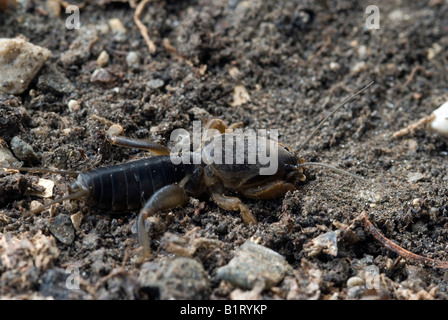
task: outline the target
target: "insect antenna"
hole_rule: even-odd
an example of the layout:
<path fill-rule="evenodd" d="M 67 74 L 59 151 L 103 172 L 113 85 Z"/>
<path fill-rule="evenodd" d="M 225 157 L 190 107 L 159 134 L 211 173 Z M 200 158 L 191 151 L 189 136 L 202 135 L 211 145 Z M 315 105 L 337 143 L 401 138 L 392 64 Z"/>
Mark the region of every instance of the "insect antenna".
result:
<path fill-rule="evenodd" d="M 53 173 L 73 176 L 75 177 L 80 173 L 75 171 L 61 170 L 42 168 L 15 167 L 4 167 L 0 168 L 7 172 L 18 171 L 30 172 L 45 173 Z M 82 190 L 75 193 L 70 194 L 66 196 L 55 200 L 45 205 L 39 207 L 26 213 L 29 215 L 33 215 L 41 212 L 45 210 L 55 204 L 60 203 L 66 200 L 77 199 L 82 197 L 88 195 L 88 191 Z"/>
<path fill-rule="evenodd" d="M 65 170 L 61 170 L 42 168 L 38 168 L 18 167 L 2 167 L 3 170 L 7 172 L 14 171 L 34 172 L 41 173 L 53 173 L 67 175 L 74 176 L 76 177 L 79 173 L 80 172 Z"/>
<path fill-rule="evenodd" d="M 349 176 L 350 177 L 375 186 L 377 187 L 381 187 L 381 186 L 374 182 L 366 179 L 361 176 L 354 174 L 338 168 L 332 166 L 327 164 L 315 162 L 305 162 L 307 163 L 302 163 L 297 165 L 297 167 L 316 166 L 323 167 L 331 170 L 343 175 Z"/>
<path fill-rule="evenodd" d="M 320 122 L 314 130 L 307 138 L 298 148 L 295 152 L 295 155 L 297 155 L 299 151 L 303 149 L 303 147 L 307 145 L 309 142 L 317 133 L 329 118 L 347 103 L 354 99 L 355 97 L 363 92 L 370 86 L 375 82 L 373 81 L 367 85 L 363 88 L 351 96 L 346 99 L 341 103 L 328 115 Z"/>
<path fill-rule="evenodd" d="M 307 138 L 298 148 L 295 152 L 295 156 L 298 157 L 298 152 L 303 149 L 322 127 L 329 118 L 346 104 L 355 98 L 355 97 L 363 92 L 374 83 L 374 80 L 360 90 L 346 99 L 341 103 L 322 120 L 313 131 Z M 298 165 L 298 167 L 315 166 L 323 167 L 329 169 L 338 173 L 344 175 L 348 176 L 366 183 L 378 186 L 377 184 L 362 177 L 332 166 L 323 163 L 311 162 L 305 162 L 307 163 L 302 163 Z"/>

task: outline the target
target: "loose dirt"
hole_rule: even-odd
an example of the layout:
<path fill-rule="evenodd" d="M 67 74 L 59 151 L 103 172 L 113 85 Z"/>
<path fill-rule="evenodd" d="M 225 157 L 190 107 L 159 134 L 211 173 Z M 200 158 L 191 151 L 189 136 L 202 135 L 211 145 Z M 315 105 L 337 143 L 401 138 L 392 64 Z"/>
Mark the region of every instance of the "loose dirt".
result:
<path fill-rule="evenodd" d="M 230 123 L 243 121 L 247 129 L 279 129 L 279 142 L 295 149 L 334 106 L 372 80 L 376 83 L 333 117 L 301 154 L 307 161 L 324 162 L 374 181 L 379 187 L 315 167 L 306 168 L 307 181 L 299 189 L 273 201 L 243 199 L 259 221 L 259 226 L 245 226 L 238 212 L 225 211 L 214 204 L 208 196 L 191 200 L 185 207 L 159 214 L 148 221 L 153 255 L 145 265 L 137 259 L 136 212 L 112 214 L 95 210 L 79 201 L 69 201 L 37 215 L 25 216 L 27 209 L 48 201 L 28 193 L 40 177 L 56 182 L 52 199 L 65 195 L 72 179 L 65 175 L 28 173 L 0 173 L 0 294 L 1 298 L 117 299 L 199 298 L 203 299 L 258 298 L 289 299 L 447 299 L 446 271 L 407 262 L 375 240 L 357 219 L 364 210 L 384 235 L 413 253 L 447 261 L 448 227 L 448 142 L 424 129 L 394 140 L 393 133 L 426 116 L 448 99 L 448 3 L 442 0 L 420 1 L 379 1 L 380 29 L 366 29 L 368 1 L 276 1 L 266 0 L 150 1 L 139 16 L 156 48 L 152 55 L 134 21 L 135 8 L 129 2 L 87 1 L 80 11 L 81 29 L 67 29 L 65 9 L 59 15 L 43 1 L 26 1 L 0 12 L 0 37 L 7 39 L 22 35 L 34 44 L 51 50 L 51 57 L 23 95 L 0 94 L 0 136 L 8 148 L 15 135 L 30 145 L 39 158 L 39 163 L 25 166 L 81 171 L 151 156 L 143 151 L 112 146 L 106 139 L 107 126 L 94 115 L 123 126 L 126 136 L 144 138 L 166 145 L 174 128 L 184 128 L 191 132 L 193 121 L 218 118 Z M 217 269 L 229 264 L 237 249 L 249 239 L 284 256 L 292 271 L 274 286 L 247 291 L 217 278 Z M 311 250 L 312 240 L 330 231 L 337 234 L 336 250 Z M 72 272 L 80 272 L 79 290 L 68 290 L 66 281 Z M 188 258 L 184 264 L 172 265 L 175 255 Z M 182 282 L 195 275 L 194 289 Z M 165 281 L 163 267 L 178 285 Z M 104 65 L 104 53 L 98 65 L 96 60 L 104 50 L 110 56 Z M 79 223 L 70 224 L 69 218 L 75 213 Z M 110 19 L 118 19 L 122 25 L 117 27 Z"/>

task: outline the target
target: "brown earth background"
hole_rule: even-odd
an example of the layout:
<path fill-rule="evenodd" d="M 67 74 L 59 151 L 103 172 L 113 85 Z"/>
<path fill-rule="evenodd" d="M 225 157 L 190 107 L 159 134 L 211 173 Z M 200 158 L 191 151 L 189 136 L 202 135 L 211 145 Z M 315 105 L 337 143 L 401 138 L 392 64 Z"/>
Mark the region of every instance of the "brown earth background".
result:
<path fill-rule="evenodd" d="M 361 176 L 380 185 L 376 187 L 320 168 L 306 168 L 307 184 L 275 201 L 244 200 L 259 221 L 259 226 L 245 226 L 238 212 L 223 211 L 206 196 L 192 200 L 184 207 L 157 215 L 148 222 L 153 253 L 150 263 L 142 264 L 136 257 L 135 212 L 114 215 L 96 210 L 79 201 L 67 201 L 51 210 L 30 217 L 24 215 L 34 201 L 49 202 L 26 193 L 42 177 L 56 182 L 52 199 L 65 195 L 72 180 L 67 175 L 0 172 L 0 294 L 1 298 L 110 299 L 218 299 L 253 298 L 276 299 L 447 299 L 446 271 L 409 262 L 390 251 L 371 236 L 357 218 L 364 210 L 384 235 L 412 253 L 447 261 L 448 225 L 447 169 L 448 145 L 441 137 L 423 128 L 396 140 L 393 133 L 426 116 L 448 99 L 448 2 L 443 0 L 417 1 L 276 1 L 267 0 L 149 1 L 140 17 L 157 49 L 151 54 L 134 20 L 135 5 L 128 2 L 86 1 L 80 10 L 81 28 L 69 30 L 64 25 L 68 16 L 59 2 L 24 0 L 13 8 L 0 11 L 0 38 L 26 37 L 32 43 L 51 50 L 51 57 L 23 95 L 0 94 L 0 136 L 7 147 L 16 135 L 33 147 L 38 160 L 25 166 L 81 171 L 149 156 L 147 152 L 113 146 L 105 139 L 108 126 L 92 116 L 97 115 L 122 126 L 127 136 L 148 139 L 166 145 L 174 128 L 192 129 L 192 121 L 218 118 L 230 123 L 242 121 L 248 129 L 279 129 L 279 141 L 294 149 L 308 136 L 321 119 L 337 104 L 373 79 L 374 85 L 331 118 L 301 154 L 308 161 L 323 162 Z M 293 271 L 272 287 L 248 290 L 217 279 L 217 269 L 228 264 L 242 244 L 249 239 L 283 255 Z M 337 254 L 322 252 L 312 255 L 311 241 L 328 232 L 337 233 Z M 376 4 L 380 11 L 380 29 L 366 29 L 366 6 Z M 67 267 L 77 267 L 81 277 L 80 290 L 66 290 Z M 380 282 L 374 290 L 365 286 L 367 267 L 377 266 Z M 109 61 L 98 74 L 97 58 L 104 49 L 109 55 Z M 119 19 L 126 31 L 110 29 L 109 19 Z M 83 217 L 76 231 L 68 217 Z M 145 280 L 144 271 L 155 273 L 154 279 Z M 182 255 L 183 265 L 171 263 Z M 79 101 L 69 108 L 69 100 Z M 55 5 L 62 9 L 58 17 Z"/>

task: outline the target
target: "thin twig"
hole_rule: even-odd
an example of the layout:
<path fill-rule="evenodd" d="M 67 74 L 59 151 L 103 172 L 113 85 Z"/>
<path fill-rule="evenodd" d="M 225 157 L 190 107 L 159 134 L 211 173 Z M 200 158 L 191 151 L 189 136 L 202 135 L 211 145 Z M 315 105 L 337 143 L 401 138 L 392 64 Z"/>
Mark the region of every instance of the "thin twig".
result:
<path fill-rule="evenodd" d="M 361 213 L 366 228 L 372 235 L 376 239 L 381 243 L 388 249 L 396 253 L 403 258 L 413 263 L 419 263 L 427 266 L 444 269 L 448 269 L 448 261 L 437 260 L 422 256 L 416 254 L 406 250 L 387 238 L 372 224 L 368 218 L 367 214 L 365 211 Z"/>
<path fill-rule="evenodd" d="M 308 63 L 315 58 L 321 55 L 325 48 L 329 47 L 331 44 L 331 36 L 333 32 L 331 30 L 327 33 L 326 38 L 326 40 L 319 49 L 319 50 L 307 58 L 306 63 Z"/>
<path fill-rule="evenodd" d="M 412 70 L 410 74 L 410 75 L 405 83 L 399 87 L 401 89 L 399 90 L 403 90 L 407 87 L 414 77 L 416 72 L 417 71 L 419 70 L 426 73 L 424 69 L 419 65 L 416 65 Z"/>
<path fill-rule="evenodd" d="M 156 50 L 156 47 L 154 43 L 150 38 L 148 34 L 148 30 L 144 24 L 140 21 L 140 16 L 143 10 L 146 5 L 150 0 L 143 0 L 143 1 L 139 3 L 135 11 L 134 16 L 134 22 L 135 22 L 149 49 L 150 54 L 154 54 Z"/>
<path fill-rule="evenodd" d="M 416 122 L 409 125 L 407 127 L 393 133 L 393 137 L 396 138 L 400 138 L 404 136 L 412 133 L 417 129 L 431 122 L 435 119 L 435 115 L 433 114 L 422 118 Z"/>

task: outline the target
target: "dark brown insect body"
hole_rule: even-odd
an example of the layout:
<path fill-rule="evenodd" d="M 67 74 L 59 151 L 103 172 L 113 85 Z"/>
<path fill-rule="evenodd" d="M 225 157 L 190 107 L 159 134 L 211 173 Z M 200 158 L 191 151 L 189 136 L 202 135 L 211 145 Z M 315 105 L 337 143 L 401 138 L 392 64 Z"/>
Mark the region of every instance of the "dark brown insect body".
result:
<path fill-rule="evenodd" d="M 90 205 L 100 209 L 118 211 L 142 209 L 139 216 L 137 227 L 140 243 L 145 250 L 145 255 L 149 254 L 149 239 L 144 228 L 144 219 L 157 212 L 183 205 L 187 199 L 187 195 L 196 196 L 207 191 L 218 205 L 227 210 L 240 210 L 244 221 L 248 224 L 258 222 L 250 211 L 237 197 L 228 197 L 224 195 L 226 188 L 234 190 L 246 197 L 260 199 L 269 199 L 281 196 L 290 190 L 296 189 L 296 182 L 305 180 L 298 158 L 284 147 L 267 139 L 257 139 L 254 149 L 263 144 L 278 148 L 273 152 L 278 155 L 278 165 L 276 171 L 270 175 L 260 175 L 260 170 L 263 166 L 258 159 L 255 164 L 248 164 L 247 151 L 244 163 L 237 164 L 236 152 L 230 164 L 225 162 L 223 149 L 221 162 L 213 163 L 207 161 L 217 149 L 224 148 L 224 144 L 218 143 L 225 139 L 236 139 L 238 135 L 226 134 L 211 136 L 203 148 L 195 152 L 190 153 L 188 163 L 174 164 L 170 156 L 162 155 L 80 173 L 70 190 L 80 198 L 84 198 Z M 244 151 L 251 150 L 250 139 L 245 137 Z M 195 157 L 201 159 L 200 163 L 193 164 Z M 224 124 L 219 120 L 214 120 L 210 123 Z M 123 137 L 114 137 L 111 141 L 115 139 L 129 140 Z"/>

